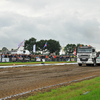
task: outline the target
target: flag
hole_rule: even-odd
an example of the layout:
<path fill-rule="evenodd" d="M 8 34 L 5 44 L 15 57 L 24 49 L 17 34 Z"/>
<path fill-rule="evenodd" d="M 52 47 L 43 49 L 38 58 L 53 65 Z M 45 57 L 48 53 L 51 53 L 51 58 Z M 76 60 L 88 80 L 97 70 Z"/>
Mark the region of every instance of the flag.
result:
<path fill-rule="evenodd" d="M 36 49 L 36 45 L 34 43 L 33 47 L 33 51 L 35 54 Z"/>
<path fill-rule="evenodd" d="M 43 48 L 45 48 L 47 46 L 47 42 L 46 42 Z"/>
<path fill-rule="evenodd" d="M 21 46 L 25 46 L 24 45 L 25 40 L 22 41 L 22 42 L 18 44 L 18 50 Z"/>
<path fill-rule="evenodd" d="M 75 48 L 75 57 L 76 55 L 76 46 Z"/>
<path fill-rule="evenodd" d="M 64 47 L 62 47 L 62 51 L 61 49 L 62 54 L 64 54 Z"/>
<path fill-rule="evenodd" d="M 64 47 L 62 47 L 62 52 L 64 52 Z"/>

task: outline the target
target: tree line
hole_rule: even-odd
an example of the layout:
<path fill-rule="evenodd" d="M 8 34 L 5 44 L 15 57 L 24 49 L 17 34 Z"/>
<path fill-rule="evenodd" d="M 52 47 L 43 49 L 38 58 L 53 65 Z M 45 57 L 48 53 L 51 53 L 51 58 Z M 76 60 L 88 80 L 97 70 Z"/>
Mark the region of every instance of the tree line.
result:
<path fill-rule="evenodd" d="M 38 41 L 33 37 L 32 36 L 29 40 L 25 40 L 24 47 L 25 50 L 29 50 L 32 54 L 33 52 L 33 46 L 35 43 L 36 47 L 36 51 L 45 51 L 43 50 L 48 51 L 51 53 L 56 53 L 54 54 L 59 55 L 59 53 L 62 48 L 59 42 L 60 41 L 52 40 L 54 39 L 45 40 L 41 39 L 43 40 Z M 65 54 L 70 54 L 74 52 L 75 50 L 75 46 L 77 49 L 78 46 L 83 45 L 84 47 L 84 44 L 76 44 L 78 45 L 74 44 L 66 44 L 66 45 L 63 50 L 64 50 Z M 3 47 L 1 51 L 2 52 L 7 51 L 9 50 L 5 47 Z M 46 42 L 47 42 L 47 46 L 44 48 L 43 48 Z M 13 51 L 13 49 L 10 50 Z"/>
<path fill-rule="evenodd" d="M 41 50 L 39 51 L 43 51 L 45 49 L 51 53 L 52 53 L 56 52 L 54 53 L 59 54 L 61 47 L 59 41 L 53 40 L 54 39 L 44 40 L 36 41 L 36 39 L 32 37 L 33 38 L 28 39 L 30 40 L 25 40 L 25 43 L 24 48 L 30 51 L 31 52 L 33 51 L 33 47 L 34 43 L 36 46 L 36 51 Z M 44 48 L 43 48 L 46 42 L 47 42 L 47 46 Z"/>
<path fill-rule="evenodd" d="M 61 46 L 59 42 L 60 41 L 52 40 L 54 39 L 44 40 L 36 41 L 36 39 L 32 37 L 33 38 L 28 39 L 30 40 L 25 40 L 25 44 L 24 48 L 30 51 L 31 53 L 33 50 L 33 45 L 36 44 L 36 51 L 41 50 L 39 51 L 43 51 L 45 49 L 49 51 L 50 53 L 54 53 L 58 55 L 59 55 L 60 49 L 61 51 Z M 83 45 L 84 47 L 84 44 L 76 44 L 78 45 L 74 44 L 67 44 L 64 48 L 65 54 L 70 54 L 74 52 L 75 50 L 75 46 L 77 49 L 78 46 Z M 43 48 L 46 42 L 47 42 L 47 46 L 44 48 Z"/>

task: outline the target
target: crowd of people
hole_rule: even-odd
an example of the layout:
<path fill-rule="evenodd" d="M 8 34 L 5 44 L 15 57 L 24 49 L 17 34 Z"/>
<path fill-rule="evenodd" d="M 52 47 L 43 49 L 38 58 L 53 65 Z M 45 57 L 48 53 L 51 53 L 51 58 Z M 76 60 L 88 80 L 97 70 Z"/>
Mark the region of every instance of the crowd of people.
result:
<path fill-rule="evenodd" d="M 71 58 L 75 58 L 75 56 L 61 55 L 63 56 L 57 55 L 52 55 L 54 54 L 48 55 L 42 55 L 28 54 L 30 55 L 24 54 L 1 54 L 0 56 L 1 62 L 6 62 L 6 60 L 10 62 L 20 62 L 33 61 L 42 61 L 44 59 L 46 61 L 67 61 L 71 59 Z"/>

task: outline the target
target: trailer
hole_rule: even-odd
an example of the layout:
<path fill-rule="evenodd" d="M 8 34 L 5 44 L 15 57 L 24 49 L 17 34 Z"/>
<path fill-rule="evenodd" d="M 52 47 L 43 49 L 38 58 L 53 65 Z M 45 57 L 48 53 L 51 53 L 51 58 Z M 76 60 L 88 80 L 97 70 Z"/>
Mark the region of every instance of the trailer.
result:
<path fill-rule="evenodd" d="M 99 60 L 98 59 L 97 55 L 96 50 L 94 47 L 90 46 L 81 46 L 77 48 L 77 62 L 79 66 L 82 66 L 82 64 L 86 64 L 88 66 L 89 65 L 96 66 L 97 64 L 97 62 L 98 61 L 96 60 L 100 61 L 100 58 Z M 100 62 L 99 62 L 99 63 L 100 63 Z"/>

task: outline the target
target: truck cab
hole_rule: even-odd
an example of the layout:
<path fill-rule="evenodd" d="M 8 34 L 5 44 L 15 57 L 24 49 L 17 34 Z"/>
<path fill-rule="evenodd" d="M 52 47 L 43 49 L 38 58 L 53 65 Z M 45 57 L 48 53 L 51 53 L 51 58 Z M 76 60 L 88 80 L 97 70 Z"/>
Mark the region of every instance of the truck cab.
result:
<path fill-rule="evenodd" d="M 89 65 L 90 64 L 94 66 L 96 65 L 96 51 L 94 47 L 90 46 L 81 46 L 77 48 L 77 62 L 79 66 L 83 66 L 81 65 L 84 64 Z"/>

